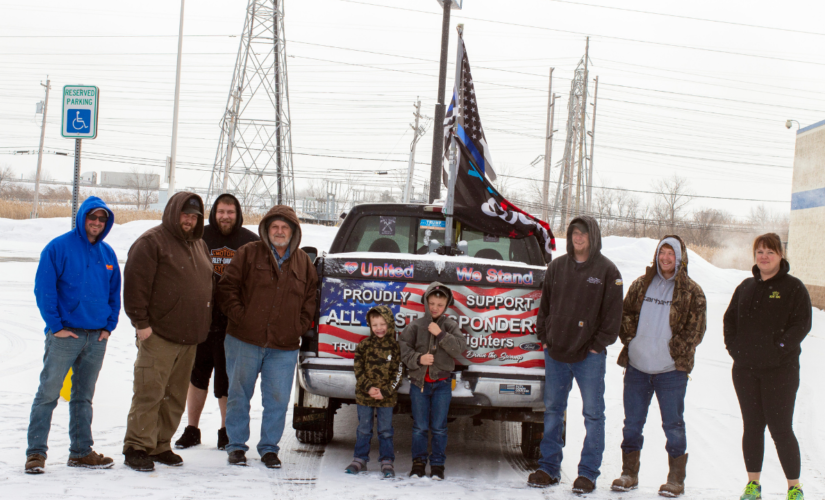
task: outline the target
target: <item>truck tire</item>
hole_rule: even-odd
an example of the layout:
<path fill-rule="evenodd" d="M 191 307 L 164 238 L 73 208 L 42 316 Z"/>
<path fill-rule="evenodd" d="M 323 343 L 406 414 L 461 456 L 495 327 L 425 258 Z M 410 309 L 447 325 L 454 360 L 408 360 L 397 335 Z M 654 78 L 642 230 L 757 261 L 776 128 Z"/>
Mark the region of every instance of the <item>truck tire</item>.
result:
<path fill-rule="evenodd" d="M 335 410 L 326 412 L 323 424 L 320 424 L 318 429 L 314 430 L 296 430 L 296 437 L 299 442 L 305 444 L 312 444 L 325 445 L 332 441 L 334 437 L 334 420 Z"/>
<path fill-rule="evenodd" d="M 543 437 L 544 423 L 528 422 L 522 422 L 521 426 L 522 432 L 521 450 L 525 459 L 532 460 L 537 460 L 541 458 L 540 445 Z M 565 412 L 563 424 L 562 437 L 562 446 L 566 446 L 566 412 Z"/>
<path fill-rule="evenodd" d="M 540 449 L 540 445 L 543 435 L 543 424 L 531 422 L 521 422 L 521 448 L 524 458 L 530 460 L 538 460 L 541 456 Z"/>

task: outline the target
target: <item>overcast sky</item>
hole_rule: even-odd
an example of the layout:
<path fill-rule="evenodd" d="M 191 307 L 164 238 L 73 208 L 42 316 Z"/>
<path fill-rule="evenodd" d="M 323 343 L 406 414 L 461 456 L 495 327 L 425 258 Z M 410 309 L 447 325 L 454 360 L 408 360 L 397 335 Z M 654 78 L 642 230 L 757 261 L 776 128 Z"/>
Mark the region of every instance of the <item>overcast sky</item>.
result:
<path fill-rule="evenodd" d="M 804 126 L 825 119 L 825 33 L 822 1 L 678 2 L 583 0 L 465 0 L 463 11 L 453 11 L 452 24 L 463 23 L 481 116 L 497 170 L 511 175 L 511 186 L 520 190 L 542 175 L 542 165 L 529 165 L 544 149 L 549 67 L 555 67 L 553 89 L 560 95 L 552 163 L 562 160 L 570 80 L 590 34 L 591 77 L 599 76 L 594 185 L 650 190 L 654 180 L 676 174 L 689 179 L 692 192 L 701 196 L 784 201 L 767 205 L 780 212 L 789 210 L 795 131 L 785 129 L 785 119 L 796 119 Z M 178 0 L 144 0 L 140 2 L 29 0 L 25 2 L 0 0 L 0 162 L 28 175 L 36 167 L 36 155 L 7 155 L 14 150 L 37 150 L 40 131 L 34 104 L 44 98 L 41 83 L 49 75 L 52 87 L 45 150 L 71 151 L 74 142 L 60 137 L 60 91 L 65 84 L 91 84 L 101 87 L 99 138 L 84 141 L 82 171 L 128 171 L 136 166 L 160 174 L 170 149 L 179 9 Z M 437 0 L 286 0 L 286 28 L 295 176 L 299 190 L 309 179 L 352 177 L 376 189 L 393 180 L 374 172 L 406 170 L 414 100 L 421 97 L 423 114 L 432 116 L 436 98 L 441 16 Z M 178 188 L 208 186 L 245 14 L 247 0 L 187 0 L 178 151 Z M 744 217 L 755 202 L 695 198 L 690 208 L 715 207 Z M 71 180 L 72 158 L 46 154 L 43 167 L 54 179 Z M 416 179 L 421 186 L 429 176 L 432 126 L 417 151 Z M 455 31 L 451 29 L 449 81 L 453 72 Z"/>

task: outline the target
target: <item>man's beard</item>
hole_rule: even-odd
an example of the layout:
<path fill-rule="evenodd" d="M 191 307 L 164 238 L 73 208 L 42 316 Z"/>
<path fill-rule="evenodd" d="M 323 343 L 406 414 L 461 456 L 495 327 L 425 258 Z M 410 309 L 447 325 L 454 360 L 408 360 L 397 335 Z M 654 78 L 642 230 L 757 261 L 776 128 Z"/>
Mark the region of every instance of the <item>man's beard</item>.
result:
<path fill-rule="evenodd" d="M 187 237 L 192 237 L 194 232 L 194 226 L 193 226 L 188 230 L 184 229 L 186 228 L 181 227 L 182 230 Z"/>
<path fill-rule="evenodd" d="M 286 247 L 290 244 L 291 240 L 291 238 L 286 241 L 287 242 L 282 243 L 272 242 L 272 245 L 278 248 L 282 248 Z"/>
<path fill-rule="evenodd" d="M 218 221 L 218 224 L 220 232 L 225 236 L 226 236 L 230 235 L 233 231 L 235 226 L 235 223 Z"/>

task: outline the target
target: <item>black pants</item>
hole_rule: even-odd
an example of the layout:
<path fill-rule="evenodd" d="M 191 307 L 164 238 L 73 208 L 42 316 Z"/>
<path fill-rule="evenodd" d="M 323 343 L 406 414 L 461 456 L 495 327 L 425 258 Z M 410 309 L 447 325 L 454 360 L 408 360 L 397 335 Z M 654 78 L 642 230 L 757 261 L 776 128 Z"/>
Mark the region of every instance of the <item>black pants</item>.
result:
<path fill-rule="evenodd" d="M 799 366 L 797 361 L 777 368 L 765 369 L 737 367 L 735 363 L 732 372 L 733 383 L 739 402 L 744 424 L 742 447 L 747 471 L 753 473 L 761 472 L 763 462 L 765 427 L 767 426 L 774 441 L 780 461 L 787 479 L 798 479 L 801 471 L 801 462 L 799 446 L 792 427 L 796 394 L 799 386 Z"/>

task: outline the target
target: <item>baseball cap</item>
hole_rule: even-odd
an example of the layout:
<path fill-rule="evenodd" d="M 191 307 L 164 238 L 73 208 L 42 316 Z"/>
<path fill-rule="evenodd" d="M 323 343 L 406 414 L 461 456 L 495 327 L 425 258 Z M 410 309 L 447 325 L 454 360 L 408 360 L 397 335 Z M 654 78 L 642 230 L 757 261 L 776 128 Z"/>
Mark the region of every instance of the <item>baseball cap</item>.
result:
<path fill-rule="evenodd" d="M 182 213 L 191 214 L 196 214 L 201 216 L 203 215 L 200 209 L 201 208 L 200 204 L 196 198 L 192 197 L 185 204 L 183 210 L 182 208 Z"/>

